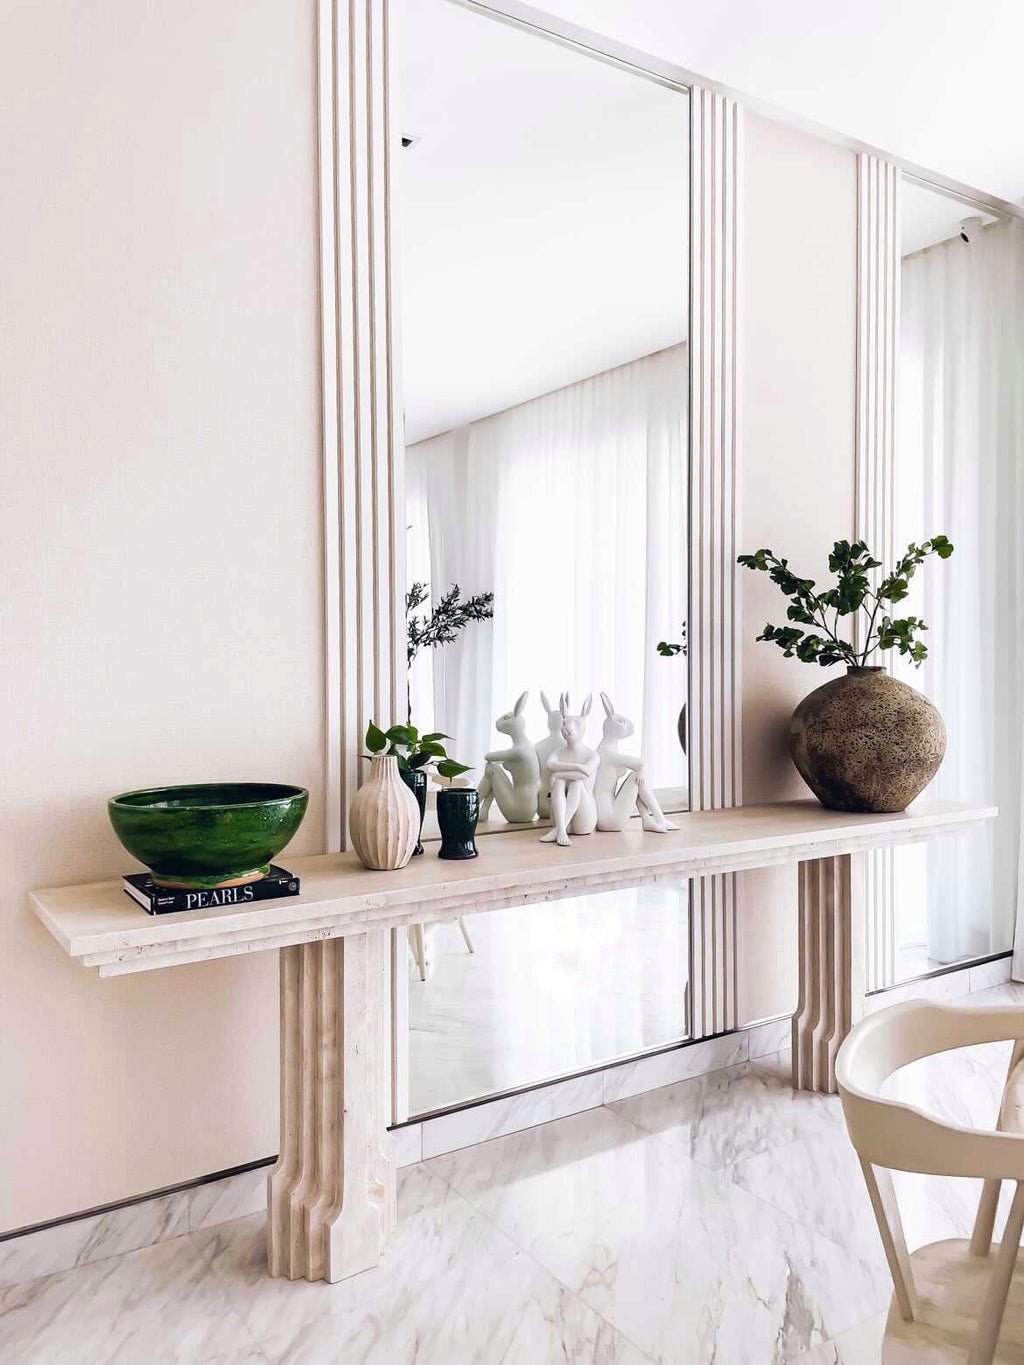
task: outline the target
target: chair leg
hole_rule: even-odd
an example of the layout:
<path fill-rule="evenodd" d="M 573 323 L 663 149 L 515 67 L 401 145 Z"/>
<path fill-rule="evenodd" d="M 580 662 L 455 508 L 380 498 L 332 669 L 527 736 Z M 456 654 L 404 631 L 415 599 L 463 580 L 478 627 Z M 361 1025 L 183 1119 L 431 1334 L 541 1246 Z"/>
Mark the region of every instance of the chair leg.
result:
<path fill-rule="evenodd" d="M 1024 1225 L 1024 1182 L 1018 1182 L 1002 1240 L 994 1264 L 977 1331 L 968 1356 L 968 1365 L 992 1365 L 1001 1327 L 1010 1285 L 1012 1281 Z"/>
<path fill-rule="evenodd" d="M 861 1166 L 892 1278 L 896 1300 L 904 1321 L 913 1321 L 917 1311 L 917 1297 L 901 1219 L 890 1172 L 880 1168 L 877 1175 L 873 1166 L 861 1157 Z"/>
<path fill-rule="evenodd" d="M 990 1250 L 1001 1187 L 1001 1181 L 990 1178 L 985 1180 L 970 1244 L 971 1255 L 987 1256 Z M 1016 1040 L 1008 1066 L 996 1130 L 1003 1131 L 1003 1109 L 1009 1084 L 1016 1068 L 1024 1055 L 1024 1040 Z"/>
<path fill-rule="evenodd" d="M 467 928 L 464 918 L 460 916 L 457 922 L 467 949 L 471 954 L 474 953 L 474 947 Z"/>
<path fill-rule="evenodd" d="M 420 980 L 426 982 L 426 963 L 424 929 L 423 924 L 411 924 L 409 928 L 410 945 L 419 969 Z"/>
<path fill-rule="evenodd" d="M 983 1257 L 989 1255 L 1002 1183 L 1000 1179 L 986 1178 L 983 1184 L 983 1189 L 971 1238 L 970 1249 L 972 1255 Z"/>

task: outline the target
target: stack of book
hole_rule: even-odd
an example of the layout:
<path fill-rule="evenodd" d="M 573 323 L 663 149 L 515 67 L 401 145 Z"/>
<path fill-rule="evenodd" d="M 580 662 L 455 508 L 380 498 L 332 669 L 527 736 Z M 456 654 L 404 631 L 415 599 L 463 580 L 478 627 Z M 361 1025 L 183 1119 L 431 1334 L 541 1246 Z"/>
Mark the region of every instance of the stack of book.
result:
<path fill-rule="evenodd" d="M 150 914 L 163 914 L 226 906 L 252 904 L 258 901 L 297 895 L 300 890 L 300 879 L 280 866 L 272 864 L 266 876 L 260 880 L 246 884 L 212 889 L 174 889 L 156 885 L 149 873 L 128 874 L 123 879 L 123 890 Z"/>

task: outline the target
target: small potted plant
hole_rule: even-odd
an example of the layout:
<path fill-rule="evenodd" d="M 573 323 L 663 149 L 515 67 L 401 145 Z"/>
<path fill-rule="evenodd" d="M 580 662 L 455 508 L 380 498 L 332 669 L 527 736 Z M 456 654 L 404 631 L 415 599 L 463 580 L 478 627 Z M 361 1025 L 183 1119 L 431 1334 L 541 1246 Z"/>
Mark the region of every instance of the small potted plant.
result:
<path fill-rule="evenodd" d="M 945 728 L 939 712 L 922 694 L 867 661 L 879 651 L 895 650 L 918 667 L 928 654 L 921 636 L 928 626 L 918 616 L 892 617 L 890 608 L 907 597 L 912 576 L 928 556 L 949 559 L 954 547 L 943 534 L 919 544 L 911 543 L 894 567 L 872 586 L 871 571 L 883 568 L 864 542 L 836 541 L 829 557 L 829 571 L 836 576 L 834 585 L 820 592 L 813 579 L 801 578 L 769 548 L 739 556 L 738 562 L 749 570 L 765 572 L 789 600 L 786 627 L 767 624 L 757 639 L 777 644 L 785 656 L 826 667 L 845 662 L 846 675 L 831 680 L 805 697 L 793 713 L 788 732 L 788 748 L 799 773 L 824 806 L 848 812 L 898 812 L 904 810 L 935 775 L 945 752 Z M 846 636 L 856 620 L 862 628 L 857 646 Z"/>
<path fill-rule="evenodd" d="M 371 755 L 385 752 L 396 759 L 401 778 L 414 794 L 421 815 L 414 857 L 424 852 L 420 837 L 426 804 L 428 773 L 431 768 L 439 776 L 450 781 L 471 769 L 467 766 L 450 757 L 441 741 L 451 738 L 442 732 L 433 732 L 420 736 L 418 729 L 413 724 L 395 725 L 383 733 L 372 721 L 366 735 L 366 745 Z"/>

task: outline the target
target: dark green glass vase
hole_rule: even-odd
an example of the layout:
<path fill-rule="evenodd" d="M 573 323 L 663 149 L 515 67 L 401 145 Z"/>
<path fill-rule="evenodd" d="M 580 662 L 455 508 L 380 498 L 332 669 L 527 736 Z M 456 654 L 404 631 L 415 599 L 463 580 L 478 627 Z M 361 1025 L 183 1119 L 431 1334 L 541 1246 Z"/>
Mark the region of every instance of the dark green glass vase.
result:
<path fill-rule="evenodd" d="M 441 837 L 441 845 L 438 855 L 441 859 L 460 860 L 474 858 L 479 855 L 474 840 L 479 814 L 479 795 L 477 790 L 472 788 L 451 788 L 445 787 L 438 792 L 437 803 L 437 814 Z"/>
<path fill-rule="evenodd" d="M 412 770 L 406 769 L 401 771 L 402 778 L 406 784 L 412 791 L 417 801 L 420 814 L 420 834 L 421 834 L 425 811 L 427 787 L 427 775 L 421 770 Z M 421 840 L 419 836 L 412 856 L 422 855 L 424 851 Z"/>

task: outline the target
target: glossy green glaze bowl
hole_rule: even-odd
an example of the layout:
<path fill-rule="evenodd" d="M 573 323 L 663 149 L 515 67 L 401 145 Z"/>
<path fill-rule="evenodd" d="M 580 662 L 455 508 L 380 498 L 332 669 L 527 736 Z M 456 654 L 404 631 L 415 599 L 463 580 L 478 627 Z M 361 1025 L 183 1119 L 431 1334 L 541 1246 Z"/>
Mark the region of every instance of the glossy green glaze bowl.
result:
<path fill-rule="evenodd" d="M 258 880 L 265 875 L 273 858 L 286 846 L 302 822 L 308 803 L 308 791 L 300 787 L 280 784 L 238 783 L 164 787 L 124 793 L 108 800 L 108 814 L 114 830 L 125 849 L 150 869 L 157 884 L 204 889 Z"/>

